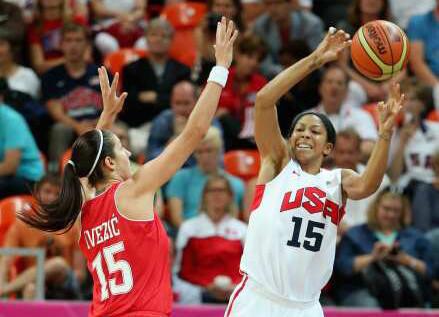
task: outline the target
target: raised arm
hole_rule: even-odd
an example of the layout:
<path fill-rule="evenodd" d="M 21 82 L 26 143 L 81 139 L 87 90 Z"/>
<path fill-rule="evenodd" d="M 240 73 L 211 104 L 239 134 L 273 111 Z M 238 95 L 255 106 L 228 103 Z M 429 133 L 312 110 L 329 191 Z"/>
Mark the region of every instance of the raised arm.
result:
<path fill-rule="evenodd" d="M 375 145 L 370 158 L 365 169 L 361 175 L 351 170 L 346 169 L 342 170 L 342 186 L 345 194 L 345 198 L 349 198 L 355 200 L 362 199 L 371 195 L 377 190 L 382 181 L 387 166 L 390 142 L 393 132 L 396 116 L 402 108 L 404 97 L 400 92 L 399 84 L 393 83 L 390 88 L 389 97 L 386 103 L 382 102 L 378 103 L 379 119 L 379 137 Z"/>
<path fill-rule="evenodd" d="M 233 58 L 233 45 L 238 34 L 232 21 L 227 22 L 224 16 L 217 28 L 215 50 L 216 64 L 218 68 L 213 69 L 206 86 L 198 100 L 191 114 L 185 127 L 180 135 L 172 141 L 158 157 L 142 166 L 133 177 L 133 191 L 139 194 L 154 191 L 169 180 L 184 163 L 193 152 L 195 148 L 202 139 L 207 131 L 215 114 L 222 89 L 221 78 L 226 79 L 227 74 L 227 70 L 231 63 Z"/>
<path fill-rule="evenodd" d="M 278 123 L 275 103 L 294 86 L 312 72 L 327 63 L 336 59 L 343 49 L 350 46 L 349 35 L 341 30 L 337 31 L 331 27 L 328 33 L 314 52 L 308 56 L 283 71 L 260 90 L 257 95 L 255 105 L 255 139 L 262 159 L 261 174 L 265 174 L 266 169 L 271 170 L 266 174 L 271 174 L 280 168 L 283 162 L 288 155 L 288 151 L 285 141 L 282 137 Z M 259 177 L 259 182 L 266 182 L 276 175 L 267 175 Z"/>

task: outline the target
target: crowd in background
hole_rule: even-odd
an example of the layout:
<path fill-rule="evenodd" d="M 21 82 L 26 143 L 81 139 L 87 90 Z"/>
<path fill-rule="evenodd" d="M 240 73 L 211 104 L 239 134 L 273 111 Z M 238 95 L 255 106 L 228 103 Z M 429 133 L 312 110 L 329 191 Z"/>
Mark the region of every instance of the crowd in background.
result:
<path fill-rule="evenodd" d="M 217 23 L 222 15 L 234 20 L 240 32 L 227 84 L 222 93 L 216 118 L 204 139 L 179 172 L 157 194 L 157 211 L 165 221 L 172 243 L 174 301 L 181 303 L 225 303 L 240 278 L 239 267 L 256 179 L 241 178 L 225 167 L 224 156 L 234 150 L 255 150 L 253 113 L 256 94 L 274 76 L 315 49 L 330 25 L 341 28 L 352 35 L 365 23 L 378 19 L 393 21 L 406 31 L 411 45 L 410 63 L 407 69 L 396 75 L 406 96 L 405 106 L 393 138 L 387 173 L 378 191 L 371 197 L 358 201 L 347 201 L 343 220 L 339 226 L 339 241 L 333 278 L 322 293 L 322 303 L 329 305 L 380 307 L 439 307 L 439 105 L 439 0 L 213 0 L 188 2 L 175 0 L 0 0 L 0 188 L 0 199 L 33 193 L 44 203 L 57 198 L 65 158 L 76 136 L 94 128 L 102 107 L 97 67 L 105 62 L 110 72 L 120 71 L 122 91 L 128 92 L 126 103 L 113 131 L 132 153 L 132 168 L 156 157 L 183 129 L 215 61 L 213 47 Z M 337 139 L 333 152 L 325 161 L 325 168 L 347 168 L 362 172 L 377 138 L 376 103 L 387 98 L 389 82 L 372 82 L 355 71 L 348 52 L 336 62 L 312 74 L 282 97 L 276 108 L 282 135 L 287 138 L 294 116 L 308 109 L 327 114 L 337 132 Z M 78 225 L 64 235 L 42 233 L 28 228 L 17 220 L 8 230 L 0 247 L 42 247 L 46 249 L 46 299 L 88 299 L 91 295 L 91 280 L 77 246 Z M 36 270 L 34 260 L 5 256 L 0 258 L 0 297 L 34 299 Z M 119 66 L 114 61 L 117 56 L 125 57 Z"/>

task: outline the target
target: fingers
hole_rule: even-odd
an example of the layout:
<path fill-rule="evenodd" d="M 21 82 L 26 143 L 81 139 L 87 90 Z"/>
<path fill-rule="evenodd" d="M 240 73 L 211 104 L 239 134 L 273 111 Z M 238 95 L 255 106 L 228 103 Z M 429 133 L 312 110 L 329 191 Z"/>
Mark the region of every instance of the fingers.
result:
<path fill-rule="evenodd" d="M 110 93 L 111 95 L 115 95 L 118 87 L 119 74 L 117 71 L 114 77 L 113 81 L 110 88 Z"/>
<path fill-rule="evenodd" d="M 232 36 L 234 32 L 234 24 L 232 20 L 229 20 L 227 27 L 226 34 L 226 40 L 228 41 Z"/>
<path fill-rule="evenodd" d="M 229 42 L 230 45 L 233 45 L 238 36 L 239 32 L 239 31 L 235 29 L 231 38 Z"/>
<path fill-rule="evenodd" d="M 122 108 L 124 104 L 126 97 L 127 99 L 128 94 L 129 93 L 125 92 L 119 97 L 118 105 L 121 109 Z"/>
<path fill-rule="evenodd" d="M 224 42 L 226 38 L 227 24 L 227 19 L 223 16 L 221 20 L 220 27 L 221 25 L 220 40 L 222 42 Z"/>

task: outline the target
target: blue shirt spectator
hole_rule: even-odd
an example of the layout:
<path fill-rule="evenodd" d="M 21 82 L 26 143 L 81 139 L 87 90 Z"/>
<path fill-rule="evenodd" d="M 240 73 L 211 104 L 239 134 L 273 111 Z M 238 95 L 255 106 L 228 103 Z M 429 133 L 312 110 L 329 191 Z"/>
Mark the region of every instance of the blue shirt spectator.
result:
<path fill-rule="evenodd" d="M 22 116 L 10 107 L 4 104 L 0 104 L 0 198 L 18 194 L 28 193 L 32 189 L 31 185 L 42 177 L 44 173 L 44 169 L 37 146 L 27 124 Z"/>
<path fill-rule="evenodd" d="M 416 76 L 430 85 L 433 86 L 439 82 L 439 20 L 434 10 L 427 13 L 428 14 L 414 16 L 410 19 L 407 32 L 411 42 L 412 42 L 412 48 L 411 61 L 412 69 Z"/>

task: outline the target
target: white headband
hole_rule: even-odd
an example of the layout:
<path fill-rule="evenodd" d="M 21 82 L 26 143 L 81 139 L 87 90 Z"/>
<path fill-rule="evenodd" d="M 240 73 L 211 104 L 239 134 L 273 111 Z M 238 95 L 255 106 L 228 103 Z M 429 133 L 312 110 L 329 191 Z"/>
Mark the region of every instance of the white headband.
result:
<path fill-rule="evenodd" d="M 104 139 L 103 141 L 103 134 L 101 130 L 97 129 L 96 129 L 99 133 L 100 139 L 100 143 L 98 152 L 94 162 L 89 172 L 86 177 L 89 177 L 92 173 L 94 170 L 96 166 L 102 151 Z"/>

